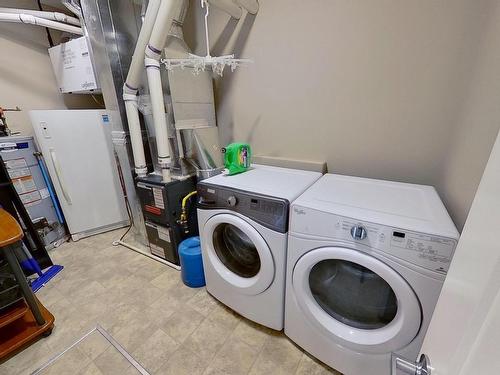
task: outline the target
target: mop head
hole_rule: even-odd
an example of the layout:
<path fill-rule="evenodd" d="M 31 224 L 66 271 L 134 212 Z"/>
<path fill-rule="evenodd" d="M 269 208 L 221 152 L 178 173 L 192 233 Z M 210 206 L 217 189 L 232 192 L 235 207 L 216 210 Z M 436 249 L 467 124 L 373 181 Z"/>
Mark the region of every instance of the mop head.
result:
<path fill-rule="evenodd" d="M 39 290 L 48 282 L 54 277 L 61 271 L 62 271 L 64 267 L 60 265 L 53 265 L 31 282 L 31 286 L 32 290 L 36 293 Z"/>
<path fill-rule="evenodd" d="M 30 280 L 30 285 L 33 291 L 36 292 L 40 289 L 57 274 L 63 269 L 63 266 L 58 265 L 54 265 L 50 267 L 44 272 L 36 260 L 32 256 L 27 248 L 23 243 L 21 247 L 17 248 L 15 252 L 17 259 L 18 259 L 23 270 L 29 274 L 35 274 L 39 276 L 34 279 Z"/>

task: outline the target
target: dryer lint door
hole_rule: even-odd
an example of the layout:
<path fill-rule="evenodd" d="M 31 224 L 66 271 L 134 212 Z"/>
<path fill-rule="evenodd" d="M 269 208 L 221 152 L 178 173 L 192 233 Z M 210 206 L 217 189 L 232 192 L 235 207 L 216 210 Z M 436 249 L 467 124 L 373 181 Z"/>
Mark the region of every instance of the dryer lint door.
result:
<path fill-rule="evenodd" d="M 209 219 L 205 225 L 202 235 L 207 248 L 208 259 L 217 273 L 224 281 L 238 292 L 247 295 L 256 295 L 261 293 L 269 287 L 274 279 L 275 267 L 271 251 L 265 240 L 249 222 L 235 215 L 229 214 L 218 214 Z"/>
<path fill-rule="evenodd" d="M 295 265 L 292 278 L 293 291 L 302 312 L 309 321 L 334 342 L 359 352 L 376 353 L 388 353 L 406 346 L 414 339 L 420 328 L 422 316 L 419 302 L 413 290 L 403 278 L 393 269 L 381 261 L 371 256 L 355 250 L 341 247 L 323 247 L 309 252 L 301 257 Z"/>

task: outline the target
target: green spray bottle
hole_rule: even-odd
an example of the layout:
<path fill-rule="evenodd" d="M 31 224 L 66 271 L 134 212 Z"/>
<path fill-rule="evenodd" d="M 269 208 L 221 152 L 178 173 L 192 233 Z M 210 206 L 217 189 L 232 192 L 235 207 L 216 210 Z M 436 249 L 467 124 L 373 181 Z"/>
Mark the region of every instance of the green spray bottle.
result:
<path fill-rule="evenodd" d="M 224 173 L 227 175 L 233 175 L 247 171 L 250 167 L 251 161 L 251 149 L 249 144 L 243 143 L 231 143 L 221 150 L 224 154 L 224 163 L 225 169 Z"/>

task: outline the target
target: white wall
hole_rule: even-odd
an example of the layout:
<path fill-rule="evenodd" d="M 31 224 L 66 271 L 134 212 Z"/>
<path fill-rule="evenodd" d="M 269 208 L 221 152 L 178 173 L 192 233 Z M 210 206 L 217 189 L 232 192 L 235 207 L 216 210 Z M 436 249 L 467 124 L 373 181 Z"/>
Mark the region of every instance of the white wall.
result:
<path fill-rule="evenodd" d="M 429 355 L 431 364 L 434 368 L 431 374 L 442 375 L 491 375 L 500 373 L 500 357 L 498 353 L 498 342 L 500 335 L 500 253 L 498 249 L 498 239 L 497 230 L 500 226 L 500 137 L 496 137 L 496 142 L 483 175 L 460 240 L 457 247 L 426 336 L 421 351 Z"/>
<path fill-rule="evenodd" d="M 261 7 L 256 17 L 248 16 L 237 23 L 213 7 L 210 19 L 213 54 L 235 51 L 238 56 L 252 58 L 255 63 L 232 74 L 227 73 L 217 86 L 218 122 L 224 143 L 232 140 L 249 141 L 257 154 L 313 160 L 327 160 L 330 172 L 435 185 L 443 196 L 456 177 L 450 176 L 443 182 L 446 165 L 460 159 L 466 150 L 451 137 L 462 127 L 469 129 L 471 124 L 460 120 L 465 102 L 470 102 L 471 76 L 477 67 L 478 54 L 485 52 L 481 43 L 497 0 L 426 0 L 422 1 L 402 0 L 354 1 L 350 0 L 260 0 Z M 477 184 L 478 179 L 469 179 L 446 197 L 456 223 L 461 227 Z M 202 15 L 197 1 L 191 1 L 191 13 L 187 21 L 186 39 L 199 53 L 204 51 L 202 43 Z M 482 173 L 485 159 L 472 152 L 475 176 Z M 488 154 L 491 143 L 480 138 L 475 146 Z M 490 126 L 484 132 L 492 133 Z"/>
<path fill-rule="evenodd" d="M 97 106 L 87 96 L 61 95 L 58 91 L 47 50 L 49 46 L 44 28 L 28 25 L 0 23 L 0 106 L 6 108 L 18 106 L 24 111 L 20 112 L 7 112 L 6 116 L 9 127 L 12 131 L 20 131 L 26 135 L 32 134 L 31 124 L 29 120 L 28 111 L 34 109 L 91 108 Z M 0 7 L 16 7 L 30 9 L 36 9 L 36 1 L 27 0 L 11 1 L 0 0 Z M 54 41 L 56 44 L 58 32 L 54 32 Z"/>

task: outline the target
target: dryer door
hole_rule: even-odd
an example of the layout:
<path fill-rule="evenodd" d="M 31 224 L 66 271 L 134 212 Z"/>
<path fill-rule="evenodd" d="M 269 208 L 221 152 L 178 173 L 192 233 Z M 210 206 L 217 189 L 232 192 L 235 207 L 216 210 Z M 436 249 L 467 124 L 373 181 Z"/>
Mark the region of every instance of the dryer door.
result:
<path fill-rule="evenodd" d="M 215 270 L 222 279 L 241 293 L 251 295 L 256 295 L 266 290 L 273 281 L 275 269 L 272 253 L 265 240 L 253 226 L 238 216 L 229 214 L 220 214 L 212 217 L 206 222 L 202 235 L 202 239 L 208 259 Z"/>
<path fill-rule="evenodd" d="M 381 261 L 371 256 L 355 250 L 339 247 L 325 247 L 310 251 L 299 259 L 294 267 L 292 279 L 294 293 L 297 301 L 306 318 L 335 342 L 360 352 L 377 353 L 389 353 L 405 346 L 411 342 L 418 333 L 421 323 L 421 309 L 418 299 L 410 286 L 396 271 Z"/>

